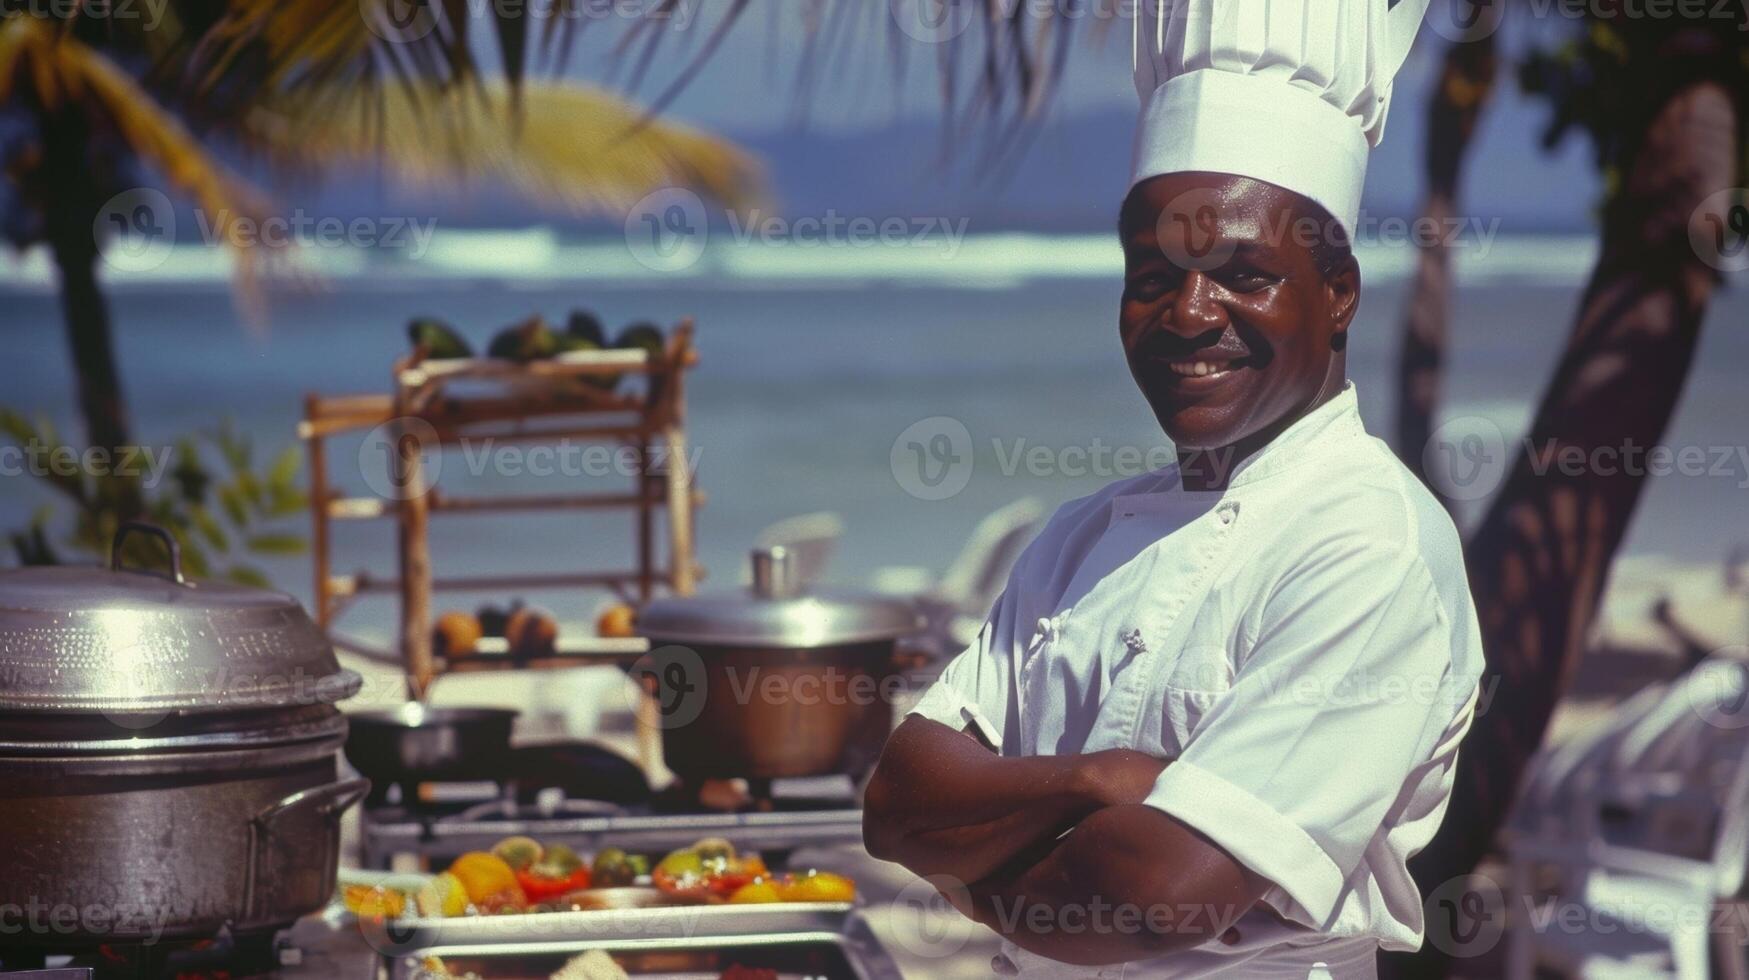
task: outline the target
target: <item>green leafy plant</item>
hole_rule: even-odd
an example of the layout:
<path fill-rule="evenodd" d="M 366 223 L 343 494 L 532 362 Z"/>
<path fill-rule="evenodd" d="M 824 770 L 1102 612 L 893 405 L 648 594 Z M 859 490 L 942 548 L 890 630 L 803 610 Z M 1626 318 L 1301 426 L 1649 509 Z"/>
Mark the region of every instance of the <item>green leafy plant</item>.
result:
<path fill-rule="evenodd" d="M 128 511 L 123 501 L 138 501 L 142 518 L 168 529 L 180 545 L 183 573 L 193 579 L 219 579 L 264 587 L 270 584 L 264 572 L 244 560 L 244 556 L 297 555 L 307 550 L 303 535 L 283 529 L 285 520 L 304 513 L 308 497 L 298 483 L 300 461 L 297 446 L 288 447 L 257 469 L 253 441 L 229 422 L 177 439 L 158 467 L 141 466 L 142 452 L 119 453 L 98 473 L 89 467 L 65 465 L 27 466 L 25 472 L 48 485 L 73 506 L 70 528 L 57 535 L 55 507 L 49 504 L 38 510 L 27 527 L 9 533 L 16 559 L 23 565 L 63 564 L 61 549 L 107 560 L 114 533 Z M 25 459 L 67 461 L 85 457 L 63 441 L 47 419 L 30 420 L 16 411 L 0 408 L 0 436 L 26 453 Z M 150 538 L 135 536 L 126 541 L 123 558 L 130 566 L 153 567 L 165 564 L 161 546 Z"/>

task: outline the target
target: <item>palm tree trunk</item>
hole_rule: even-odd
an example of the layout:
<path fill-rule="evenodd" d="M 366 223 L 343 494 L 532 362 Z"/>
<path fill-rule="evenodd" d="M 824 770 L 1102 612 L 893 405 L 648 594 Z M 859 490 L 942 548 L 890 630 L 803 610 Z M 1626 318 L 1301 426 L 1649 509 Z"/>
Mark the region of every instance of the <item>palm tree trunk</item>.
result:
<path fill-rule="evenodd" d="M 1452 279 L 1450 250 L 1442 233 L 1423 243 L 1418 252 L 1416 274 L 1412 284 L 1399 354 L 1396 447 L 1405 464 L 1426 484 L 1424 453 L 1432 434 L 1432 420 L 1437 409 L 1449 313 Z M 1422 214 L 1423 223 L 1442 230 L 1456 213 L 1462 170 L 1478 119 L 1491 93 L 1497 68 L 1493 33 L 1473 41 L 1453 43 L 1446 50 L 1442 69 L 1428 103 L 1425 161 L 1428 191 Z"/>
<path fill-rule="evenodd" d="M 1624 186 L 1605 215 L 1601 254 L 1564 353 L 1537 411 L 1524 451 L 1467 548 L 1469 574 L 1489 662 L 1483 683 L 1493 699 L 1462 747 L 1451 805 L 1439 834 L 1410 864 L 1424 895 L 1471 871 L 1486 854 L 1512 803 L 1516 786 L 1579 659 L 1610 566 L 1643 489 L 1646 466 L 1620 454 L 1660 444 L 1687 376 L 1716 274 L 1691 249 L 1687 232 L 1690 216 L 1706 196 L 1735 184 L 1740 145 L 1737 113 L 1730 90 L 1715 81 L 1690 81 L 1668 90 L 1648 93 L 1646 136 L 1629 159 Z M 1437 916 L 1429 915 L 1429 939 L 1414 957 L 1386 957 L 1386 976 L 1439 976 L 1450 964 Z M 1578 467 L 1543 464 L 1563 458 L 1589 461 Z"/>
<path fill-rule="evenodd" d="M 117 449 L 130 444 L 130 427 L 113 347 L 109 313 L 95 273 L 100 254 L 95 226 L 100 204 L 93 199 L 86 156 L 86 130 L 82 121 L 63 116 L 43 127 L 46 187 L 45 236 L 58 271 L 64 322 L 75 372 L 78 402 L 89 447 L 108 449 L 113 460 Z M 137 485 L 107 473 L 96 475 L 108 483 L 122 519 L 139 515 L 140 503 Z"/>
<path fill-rule="evenodd" d="M 51 239 L 51 251 L 59 273 L 63 316 L 77 378 L 78 396 L 89 446 L 113 448 L 129 444 L 129 428 L 113 351 L 108 311 L 95 276 L 96 252 L 67 247 L 58 234 Z"/>

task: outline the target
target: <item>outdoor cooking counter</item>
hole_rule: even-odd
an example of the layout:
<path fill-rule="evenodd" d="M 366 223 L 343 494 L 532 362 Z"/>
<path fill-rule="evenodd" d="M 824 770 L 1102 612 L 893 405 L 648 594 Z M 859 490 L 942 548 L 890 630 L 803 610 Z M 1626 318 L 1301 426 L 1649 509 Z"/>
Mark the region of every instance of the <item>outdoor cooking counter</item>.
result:
<path fill-rule="evenodd" d="M 381 956 L 370 945 L 361 931 L 336 905 L 300 920 L 283 937 L 286 944 L 281 950 L 281 966 L 274 976 L 289 980 L 376 980 L 383 965 Z"/>
<path fill-rule="evenodd" d="M 377 950 L 367 935 L 335 906 L 299 921 L 282 939 L 279 968 L 271 975 L 277 980 L 414 980 L 424 972 L 418 969 L 423 950 Z M 671 944 L 676 949 L 830 949 L 842 964 L 824 974 L 831 980 L 904 980 L 898 965 L 865 921 L 854 916 L 840 932 L 800 932 L 789 934 L 680 939 Z M 433 951 L 445 957 L 463 957 L 470 960 L 537 956 L 564 957 L 598 944 L 579 938 L 576 950 L 560 950 L 549 943 L 439 948 Z M 637 953 L 670 946 L 662 940 L 648 938 L 603 944 L 617 952 Z"/>

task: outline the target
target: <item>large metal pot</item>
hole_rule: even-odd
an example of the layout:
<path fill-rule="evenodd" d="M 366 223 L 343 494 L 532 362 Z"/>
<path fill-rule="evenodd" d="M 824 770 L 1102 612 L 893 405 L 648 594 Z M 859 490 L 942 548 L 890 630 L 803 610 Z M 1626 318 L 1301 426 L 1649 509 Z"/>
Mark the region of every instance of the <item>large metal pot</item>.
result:
<path fill-rule="evenodd" d="M 274 931 L 323 906 L 334 892 L 341 811 L 368 791 L 368 780 L 339 780 L 337 762 L 347 723 L 333 703 L 356 692 L 361 679 L 339 667 L 325 638 L 292 597 L 263 590 L 184 581 L 173 539 L 159 528 L 130 524 L 118 535 L 109 569 L 57 567 L 0 571 L 0 869 L 0 908 L 13 914 L 0 924 L 0 946 L 66 947 L 210 936 L 225 928 L 239 934 Z M 121 569 L 122 537 L 136 530 L 159 536 L 172 553 L 170 576 Z"/>
<path fill-rule="evenodd" d="M 843 773 L 859 779 L 874 763 L 892 727 L 894 680 L 908 661 L 898 642 L 922 625 L 914 605 L 888 597 L 842 592 L 805 593 L 797 587 L 789 555 L 780 547 L 753 552 L 753 586 L 745 592 L 658 600 L 641 613 L 638 627 L 653 649 L 632 668 L 652 691 L 659 709 L 666 765 L 682 778 L 777 778 Z"/>

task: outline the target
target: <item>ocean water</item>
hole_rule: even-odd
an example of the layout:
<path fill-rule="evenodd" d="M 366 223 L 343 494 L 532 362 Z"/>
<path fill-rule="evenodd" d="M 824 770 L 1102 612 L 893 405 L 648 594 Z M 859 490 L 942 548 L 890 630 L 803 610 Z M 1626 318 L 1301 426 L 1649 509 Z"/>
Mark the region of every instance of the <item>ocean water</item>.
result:
<path fill-rule="evenodd" d="M 150 271 L 107 273 L 125 389 L 140 441 L 154 444 L 229 417 L 266 453 L 293 443 L 304 394 L 384 391 L 410 315 L 429 312 L 460 326 L 480 348 L 495 329 L 537 310 L 560 322 L 573 306 L 595 309 L 609 325 L 695 316 L 702 361 L 689 380 L 690 430 L 707 506 L 699 513 L 699 553 L 715 585 L 734 582 L 758 529 L 789 515 L 830 509 L 847 525 L 830 577 L 855 583 L 888 566 L 944 567 L 983 514 L 1023 496 L 1054 505 L 1167 457 L 1167 446 L 1128 376 L 1114 332 L 1120 257 L 1107 236 L 992 236 L 970 239 L 952 256 L 932 250 L 712 245 L 690 269 L 660 275 L 638 264 L 620 241 L 569 240 L 541 229 L 492 233 L 443 231 L 420 258 L 340 249 L 310 249 L 303 278 L 272 285 L 269 323 L 248 328 L 231 304 L 224 253 L 181 247 Z M 1516 443 L 1560 348 L 1593 253 L 1589 239 L 1507 238 L 1461 256 L 1444 416 Z M 1749 370 L 1749 300 L 1727 287 L 1711 307 L 1704 341 L 1667 442 L 1731 453 L 1723 471 L 1653 480 L 1628 539 L 1630 553 L 1715 564 L 1732 544 L 1749 540 L 1749 469 L 1742 379 Z M 632 525 L 624 515 L 439 516 L 433 531 L 438 574 L 624 567 L 632 555 Z M 0 358 L 0 404 L 50 415 L 66 432 L 78 433 L 68 357 L 51 275 L 40 253 L 0 265 L 5 356 Z M 1349 363 L 1369 429 L 1386 432 L 1392 415 L 1391 370 L 1411 253 L 1400 247 L 1362 250 L 1365 289 Z M 533 492 L 625 488 L 617 476 L 472 474 L 479 461 L 448 453 L 442 479 L 451 492 Z M 393 572 L 393 532 L 384 522 L 338 524 L 335 569 Z M 934 437 L 959 424 L 973 449 L 957 493 L 919 484 L 918 451 L 930 467 Z M 382 461 L 356 438 L 331 441 L 330 465 L 345 490 L 370 493 L 365 474 Z M 0 527 L 17 527 L 52 496 L 28 477 L 0 477 Z M 308 599 L 308 561 L 284 558 L 261 563 L 282 587 Z M 390 622 L 388 602 L 362 601 L 348 624 L 372 633 Z M 601 595 L 529 595 L 565 615 L 587 615 Z M 471 608 L 482 596 L 440 598 L 438 605 Z M 1467 501 L 1460 516 L 1470 520 L 1486 500 Z"/>

